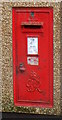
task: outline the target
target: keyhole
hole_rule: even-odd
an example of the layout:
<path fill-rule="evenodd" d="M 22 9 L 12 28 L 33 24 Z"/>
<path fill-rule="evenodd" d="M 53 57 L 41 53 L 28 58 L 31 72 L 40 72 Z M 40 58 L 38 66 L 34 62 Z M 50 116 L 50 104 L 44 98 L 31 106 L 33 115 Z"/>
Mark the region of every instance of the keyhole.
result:
<path fill-rule="evenodd" d="M 34 17 L 34 12 L 31 12 L 31 16 Z"/>
<path fill-rule="evenodd" d="M 23 63 L 22 64 L 21 62 L 20 67 L 23 67 Z"/>

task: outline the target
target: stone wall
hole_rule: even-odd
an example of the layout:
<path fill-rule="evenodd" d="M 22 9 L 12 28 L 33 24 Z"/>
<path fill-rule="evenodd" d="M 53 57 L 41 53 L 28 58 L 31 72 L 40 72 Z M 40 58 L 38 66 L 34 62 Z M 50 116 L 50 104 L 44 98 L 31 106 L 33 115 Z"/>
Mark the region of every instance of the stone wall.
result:
<path fill-rule="evenodd" d="M 5 112 L 15 112 L 26 113 L 43 114 L 48 114 L 59 115 L 61 112 L 60 95 L 60 1 L 59 3 L 47 2 L 35 2 L 35 5 L 34 2 L 3 2 L 1 3 L 2 5 L 2 84 L 3 82 L 2 89 L 2 111 Z M 53 7 L 53 21 L 54 19 L 53 24 L 53 47 L 54 45 L 53 52 L 53 56 L 54 66 L 53 64 L 54 68 L 53 67 L 54 77 L 53 86 L 54 91 L 53 95 L 54 97 L 53 99 L 54 103 L 53 108 L 42 108 L 34 107 L 36 108 L 32 107 L 18 107 L 14 106 L 13 97 L 13 64 L 12 47 L 12 7 Z"/>
<path fill-rule="evenodd" d="M 61 39 L 61 44 L 60 47 L 61 45 L 60 54 L 60 70 L 61 82 L 61 115 L 62 113 L 62 1 L 61 4 L 61 33 L 60 31 Z"/>
<path fill-rule="evenodd" d="M 2 103 L 1 105 L 2 101 L 2 4 L 0 2 L 0 112 L 2 109 Z"/>

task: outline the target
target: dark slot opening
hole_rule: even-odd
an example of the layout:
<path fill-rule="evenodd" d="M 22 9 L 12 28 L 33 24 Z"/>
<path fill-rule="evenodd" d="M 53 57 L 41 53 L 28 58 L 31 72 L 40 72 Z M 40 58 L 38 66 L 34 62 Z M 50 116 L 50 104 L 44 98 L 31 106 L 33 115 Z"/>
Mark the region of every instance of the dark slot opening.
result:
<path fill-rule="evenodd" d="M 43 26 L 39 25 L 23 25 L 24 28 L 29 29 L 39 29 Z"/>

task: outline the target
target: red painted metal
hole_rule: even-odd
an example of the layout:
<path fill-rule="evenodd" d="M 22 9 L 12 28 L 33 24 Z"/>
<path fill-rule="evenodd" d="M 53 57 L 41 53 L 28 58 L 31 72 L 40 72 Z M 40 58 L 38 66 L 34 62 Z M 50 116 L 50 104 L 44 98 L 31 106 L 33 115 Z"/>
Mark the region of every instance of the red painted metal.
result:
<path fill-rule="evenodd" d="M 12 11 L 12 20 L 13 28 L 12 26 L 13 38 L 13 76 L 14 94 L 14 104 L 17 106 L 27 106 L 52 107 L 53 105 L 53 9 L 51 8 L 13 8 Z M 27 51 L 27 38 L 30 37 L 38 38 L 38 54 L 28 54 Z M 28 57 L 31 58 L 29 57 L 38 58 L 34 60 L 38 60 L 38 65 L 32 65 L 28 64 L 27 59 Z"/>

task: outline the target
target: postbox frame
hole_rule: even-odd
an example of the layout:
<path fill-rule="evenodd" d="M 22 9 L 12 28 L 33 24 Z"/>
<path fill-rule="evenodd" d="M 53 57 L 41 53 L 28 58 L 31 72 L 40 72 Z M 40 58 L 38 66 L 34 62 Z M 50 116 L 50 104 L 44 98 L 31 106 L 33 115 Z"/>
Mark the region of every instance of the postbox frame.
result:
<path fill-rule="evenodd" d="M 21 10 L 17 8 L 15 9 L 14 7 L 12 10 L 12 14 L 13 18 L 12 16 L 13 20 L 12 19 L 13 26 L 12 24 L 13 28 L 12 26 L 13 30 L 13 81 L 14 95 L 14 104 L 17 106 L 21 106 L 19 105 L 24 106 L 28 106 L 26 105 L 31 106 L 36 106 L 34 102 L 33 104 L 27 103 L 29 104 L 22 102 L 20 103 L 22 104 L 17 103 L 17 96 L 18 92 L 16 92 L 18 88 L 16 88 L 16 81 L 15 83 L 16 77 L 16 65 L 17 67 L 16 62 L 16 47 L 15 34 L 15 29 L 16 27 L 14 22 L 15 20 L 16 15 L 14 18 L 14 14 L 17 12 L 24 12 L 28 12 L 28 9 L 30 9 L 30 8 L 26 8 L 26 11 L 25 10 L 25 8 L 21 8 Z M 50 83 L 50 92 L 49 90 L 50 94 L 50 101 L 51 101 L 49 105 L 46 104 L 40 105 L 37 106 L 41 107 L 39 106 L 47 108 L 45 107 L 51 107 L 52 109 L 53 106 L 53 42 L 52 42 L 50 47 L 50 51 L 52 55 L 52 62 L 50 62 L 52 67 L 51 73 L 50 74 L 52 74 L 52 75 L 50 75 L 50 76 L 52 80 L 51 79 L 49 85 Z M 51 21 L 50 28 L 50 32 L 49 30 L 50 34 L 50 40 L 53 41 L 53 9 L 51 8 L 38 8 L 37 12 L 42 12 L 51 14 L 50 15 L 50 23 Z M 36 10 L 33 11 L 36 12 Z"/>

